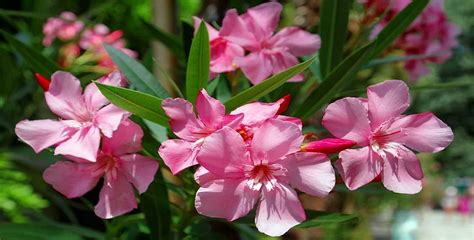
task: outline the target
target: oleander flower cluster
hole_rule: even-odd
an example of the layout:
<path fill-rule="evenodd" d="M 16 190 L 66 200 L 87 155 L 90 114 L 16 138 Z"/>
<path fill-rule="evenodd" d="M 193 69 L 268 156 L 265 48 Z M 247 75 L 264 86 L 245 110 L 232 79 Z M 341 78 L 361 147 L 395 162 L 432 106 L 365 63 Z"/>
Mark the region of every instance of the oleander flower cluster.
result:
<path fill-rule="evenodd" d="M 141 149 L 141 140 L 143 136 L 143 131 L 140 126 L 128 119 L 129 113 L 111 104 L 100 92 L 94 83 L 87 85 L 83 93 L 79 80 L 69 73 L 65 72 L 57 72 L 52 75 L 50 82 L 43 77 L 41 81 L 46 102 L 49 108 L 57 117 L 56 119 L 31 120 L 23 120 L 16 125 L 15 131 L 17 136 L 24 142 L 32 147 L 35 152 L 39 152 L 45 149 L 54 147 L 54 155 L 62 155 L 65 159 L 52 165 L 44 171 L 43 176 L 45 181 L 50 184 L 59 192 L 68 198 L 80 197 L 94 188 L 102 177 L 103 179 L 98 202 L 94 210 L 97 216 L 104 218 L 111 218 L 128 212 L 137 207 L 134 188 L 140 193 L 145 192 L 148 186 L 152 181 L 158 168 L 158 162 L 151 158 L 138 154 Z M 115 71 L 97 80 L 101 83 L 116 86 L 124 86 L 127 82 L 120 72 Z"/>
<path fill-rule="evenodd" d="M 135 58 L 139 56 L 136 52 L 125 47 L 126 43 L 123 38 L 123 31 L 119 30 L 111 31 L 105 24 L 97 24 L 86 27 L 85 23 L 77 18 L 76 14 L 66 11 L 60 14 L 59 17 L 53 17 L 49 18 L 43 27 L 43 46 L 51 46 L 56 38 L 60 43 L 58 58 L 59 65 L 65 68 L 71 68 L 93 63 L 97 65 L 86 71 L 102 73 L 109 73 L 117 68 L 103 47 L 104 43 L 120 50 L 129 56 Z"/>
<path fill-rule="evenodd" d="M 443 0 L 434 0 L 429 4 L 411 25 L 394 43 L 392 47 L 397 50 L 402 50 L 406 56 L 418 56 L 417 58 L 408 60 L 404 63 L 404 67 L 408 73 L 411 80 L 415 81 L 424 75 L 429 73 L 428 63 L 434 63 L 439 64 L 444 62 L 452 56 L 452 48 L 458 45 L 457 37 L 460 32 L 459 28 L 455 25 L 449 22 L 443 7 Z M 371 34 L 373 38 L 401 11 L 412 1 L 410 0 L 379 0 L 381 1 L 365 0 L 364 5 L 371 16 L 376 15 L 383 17 L 378 24 L 376 24 Z"/>
<path fill-rule="evenodd" d="M 214 78 L 219 73 L 230 72 L 240 69 L 253 85 L 258 84 L 271 75 L 278 73 L 300 62 L 297 57 L 313 55 L 320 47 L 320 40 L 319 36 L 308 32 L 296 27 L 286 27 L 275 33 L 279 21 L 282 8 L 281 4 L 274 2 L 268 2 L 249 9 L 244 14 L 238 15 L 237 9 L 231 9 L 226 12 L 221 29 L 218 31 L 208 24 L 206 24 L 208 30 L 211 49 L 210 78 Z M 303 81 L 303 75 L 300 74 L 289 80 L 296 82 Z M 194 18 L 196 30 L 201 21 L 199 18 Z"/>

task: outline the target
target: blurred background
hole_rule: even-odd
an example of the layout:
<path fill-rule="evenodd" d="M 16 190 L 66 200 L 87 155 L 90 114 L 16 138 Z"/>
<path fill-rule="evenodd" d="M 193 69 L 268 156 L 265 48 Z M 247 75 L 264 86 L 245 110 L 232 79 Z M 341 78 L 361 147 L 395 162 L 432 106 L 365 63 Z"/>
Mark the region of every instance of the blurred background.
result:
<path fill-rule="evenodd" d="M 472 84 L 456 84 L 474 81 L 474 1 L 450 0 L 445 2 L 445 10 L 449 20 L 460 28 L 459 45 L 454 50 L 453 56 L 443 64 L 429 64 L 430 73 L 412 85 L 412 112 L 433 112 L 453 129 L 456 140 L 444 151 L 437 154 L 419 154 L 425 173 L 425 185 L 420 193 L 413 196 L 388 192 L 378 182 L 368 185 L 355 192 L 351 192 L 340 184 L 326 200 L 302 196 L 305 207 L 316 210 L 335 211 L 358 215 L 356 220 L 341 224 L 325 225 L 320 228 L 292 231 L 283 239 L 424 239 L 428 240 L 445 239 L 461 240 L 474 238 L 474 88 Z M 66 228 L 56 228 L 62 224 L 69 226 L 84 226 L 99 231 L 106 229 L 115 220 L 103 221 L 94 216 L 90 209 L 91 203 L 96 202 L 97 189 L 79 199 L 67 200 L 46 184 L 41 177 L 42 171 L 57 159 L 51 152 L 45 151 L 37 155 L 27 146 L 16 139 L 14 125 L 22 119 L 43 119 L 51 116 L 44 102 L 43 93 L 22 58 L 6 43 L 5 39 L 0 38 L 0 230 L 0 240 L 5 225 L 11 223 L 50 222 L 52 235 L 59 236 L 64 233 L 65 239 L 76 239 L 68 235 Z M 42 27 L 48 17 L 55 17 L 64 11 L 71 11 L 87 24 L 103 23 L 111 30 L 122 30 L 128 48 L 137 52 L 140 60 L 159 75 L 164 73 L 155 66 L 160 66 L 177 79 L 182 78 L 179 74 L 180 63 L 147 31 L 144 22 L 152 23 L 166 31 L 174 33 L 189 31 L 192 25 L 192 16 L 201 16 L 209 22 L 220 22 L 228 8 L 236 8 L 240 11 L 264 1 L 250 0 L 245 1 L 229 0 L 104 0 L 100 1 L 84 0 L 19 0 L 0 2 L 0 29 L 14 35 L 17 39 L 38 50 L 56 62 L 59 49 L 54 45 L 47 47 L 42 46 Z M 296 25 L 313 32 L 318 32 L 320 0 L 287 0 L 282 2 L 284 9 L 280 26 Z M 384 79 L 408 79 L 401 63 L 393 62 L 360 72 L 362 78 L 369 83 Z M 128 227 L 127 236 L 117 235 L 117 239 L 137 239 L 144 230 L 140 224 L 128 224 L 123 224 L 117 233 Z M 357 22 L 363 12 L 362 5 L 355 3 L 349 22 L 349 39 L 357 30 Z M 86 82 L 100 75 L 101 71 L 70 68 Z M 31 236 L 23 239 L 40 239 Z M 37 225 L 25 225 L 34 229 Z"/>

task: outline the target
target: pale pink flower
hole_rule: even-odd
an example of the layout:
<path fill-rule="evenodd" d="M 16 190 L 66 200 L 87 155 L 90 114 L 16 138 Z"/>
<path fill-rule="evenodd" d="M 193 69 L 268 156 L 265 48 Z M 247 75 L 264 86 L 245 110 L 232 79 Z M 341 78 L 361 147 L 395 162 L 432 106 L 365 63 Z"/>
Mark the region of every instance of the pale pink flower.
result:
<path fill-rule="evenodd" d="M 320 48 L 320 39 L 318 35 L 310 33 L 296 27 L 286 27 L 274 35 L 278 23 L 282 7 L 279 3 L 273 2 L 268 2 L 249 9 L 246 13 L 239 16 L 235 9 L 228 10 L 223 22 L 223 26 L 231 26 L 220 30 L 219 35 L 224 37 L 229 41 L 239 45 L 251 53 L 246 56 L 235 58 L 235 62 L 240 68 L 247 78 L 254 84 L 258 84 L 269 76 L 280 72 L 298 63 L 297 57 L 314 54 Z M 303 75 L 301 74 L 290 79 L 290 81 L 303 81 Z"/>
<path fill-rule="evenodd" d="M 15 131 L 18 137 L 33 148 L 35 152 L 39 152 L 51 146 L 56 146 L 54 153 L 86 159 L 90 161 L 96 161 L 97 152 L 99 148 L 101 135 L 111 137 L 113 132 L 117 129 L 121 121 L 127 117 L 129 113 L 113 105 L 100 93 L 95 84 L 92 83 L 87 86 L 83 94 L 79 80 L 69 73 L 58 71 L 52 75 L 52 80 L 47 91 L 45 93 L 46 102 L 52 112 L 58 116 L 59 120 L 44 119 L 46 120 L 23 120 L 16 125 Z M 111 85 L 120 86 L 124 84 L 124 80 L 119 72 L 113 72 L 98 80 L 98 82 Z"/>
<path fill-rule="evenodd" d="M 77 37 L 77 36 L 84 27 L 84 22 L 77 20 L 76 15 L 71 12 L 66 11 L 61 13 L 59 18 L 48 18 L 47 22 L 43 25 L 43 34 L 45 35 L 43 39 L 43 46 L 50 46 L 56 37 L 62 41 L 66 41 L 71 40 Z"/>
<path fill-rule="evenodd" d="M 217 100 L 209 96 L 203 88 L 198 95 L 196 102 L 196 106 L 197 116 L 195 115 L 192 104 L 184 99 L 178 98 L 173 99 L 169 98 L 162 101 L 162 107 L 171 121 L 169 121 L 172 131 L 181 139 L 174 139 L 168 140 L 162 143 L 158 151 L 164 162 L 171 170 L 173 174 L 176 174 L 184 169 L 197 164 L 196 156 L 200 150 L 202 144 L 208 136 L 225 126 L 233 128 L 238 127 L 244 114 L 228 115 L 225 114 L 225 108 L 223 104 Z"/>
<path fill-rule="evenodd" d="M 367 91 L 368 99 L 355 98 L 349 97 L 336 101 L 328 106 L 323 117 L 322 123 L 335 137 L 353 140 L 363 148 L 343 150 L 339 155 L 340 159 L 337 163 L 337 167 L 347 187 L 352 190 L 356 189 L 370 182 L 380 174 L 383 183 L 386 188 L 394 192 L 412 194 L 419 192 L 422 187 L 423 172 L 419 161 L 413 150 L 421 152 L 437 152 L 442 150 L 452 142 L 453 134 L 450 128 L 430 112 L 410 115 L 401 115 L 409 106 L 410 99 L 408 87 L 403 81 L 395 80 L 388 80 L 382 83 L 369 86 Z"/>
<path fill-rule="evenodd" d="M 208 137 L 202 146 L 197 160 L 201 166 L 195 174 L 196 179 L 200 186 L 195 199 L 195 207 L 199 213 L 211 217 L 223 218 L 232 221 L 246 215 L 257 205 L 255 223 L 259 231 L 271 236 L 279 236 L 306 219 L 305 212 L 293 187 L 314 196 L 325 196 L 333 189 L 335 182 L 335 177 L 333 168 L 326 155 L 318 153 L 299 152 L 303 137 L 299 126 L 293 123 L 271 118 L 264 122 L 255 132 L 250 144 L 245 143 L 243 138 L 234 130 L 228 127 L 224 127 Z"/>
<path fill-rule="evenodd" d="M 404 50 L 406 56 L 414 55 L 425 56 L 425 58 L 410 60 L 405 63 L 405 67 L 411 80 L 416 80 L 429 73 L 427 63 L 442 63 L 451 57 L 452 53 L 452 48 L 458 45 L 457 37 L 460 32 L 459 28 L 448 21 L 446 14 L 443 9 L 443 0 L 434 0 L 425 8 L 421 14 L 399 38 L 394 43 L 392 48 Z M 371 34 L 372 38 L 376 36 L 391 20 L 411 2 L 410 0 L 394 0 L 388 8 L 384 17 L 380 23 L 375 26 Z M 383 1 L 375 1 L 379 4 L 383 4 Z"/>
<path fill-rule="evenodd" d="M 132 185 L 137 189 L 140 194 L 145 192 L 152 181 L 158 168 L 158 162 L 153 159 L 135 153 L 141 150 L 141 141 L 143 134 L 142 130 L 137 124 L 125 119 L 113 134 L 111 138 L 104 137 L 102 140 L 102 146 L 98 154 L 96 162 L 92 163 L 86 160 L 74 158 L 69 161 L 61 161 L 57 162 L 46 169 L 43 174 L 44 180 L 53 186 L 53 188 L 68 198 L 73 198 L 80 197 L 94 188 L 103 176 L 104 182 L 99 195 L 99 201 L 95 207 L 94 211 L 97 216 L 107 219 L 115 217 L 129 212 L 137 207 L 135 195 Z"/>
<path fill-rule="evenodd" d="M 125 41 L 122 37 L 124 33 L 120 30 L 118 30 L 111 32 L 108 27 L 102 24 L 97 24 L 92 28 L 86 29 L 82 35 L 80 40 L 79 45 L 82 49 L 94 52 L 98 57 L 99 66 L 115 68 L 115 65 L 108 54 L 103 46 L 105 44 L 111 45 L 113 47 L 120 50 L 129 56 L 133 58 L 138 58 L 138 53 L 125 47 Z"/>
<path fill-rule="evenodd" d="M 210 25 L 205 23 L 209 35 L 210 47 L 210 79 L 213 79 L 216 74 L 221 73 L 235 71 L 238 67 L 233 60 L 237 57 L 241 57 L 244 56 L 244 49 L 238 45 L 229 41 Z M 194 17 L 194 24 L 196 32 L 202 20 L 198 18 Z M 233 28 L 227 24 L 224 24 L 221 29 L 222 30 L 228 28 Z"/>

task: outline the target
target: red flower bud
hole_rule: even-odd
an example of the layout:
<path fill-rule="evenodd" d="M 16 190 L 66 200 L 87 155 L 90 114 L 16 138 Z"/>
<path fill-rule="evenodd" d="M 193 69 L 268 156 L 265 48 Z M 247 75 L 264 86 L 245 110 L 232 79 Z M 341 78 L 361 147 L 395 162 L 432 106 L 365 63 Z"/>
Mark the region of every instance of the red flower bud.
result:
<path fill-rule="evenodd" d="M 37 81 L 40 86 L 44 91 L 48 91 L 50 83 L 50 80 L 49 80 L 41 75 L 42 74 L 36 73 L 33 75 L 36 77 Z"/>
<path fill-rule="evenodd" d="M 343 150 L 351 147 L 355 145 L 357 143 L 351 140 L 334 138 L 327 138 L 321 140 L 313 141 L 304 145 L 301 147 L 301 151 L 308 152 L 316 152 L 328 154 L 337 153 Z"/>
<path fill-rule="evenodd" d="M 280 107 L 277 113 L 277 114 L 281 114 L 281 113 L 285 112 L 289 105 L 291 100 L 291 96 L 292 95 L 288 94 L 277 100 L 276 102 L 280 104 Z"/>

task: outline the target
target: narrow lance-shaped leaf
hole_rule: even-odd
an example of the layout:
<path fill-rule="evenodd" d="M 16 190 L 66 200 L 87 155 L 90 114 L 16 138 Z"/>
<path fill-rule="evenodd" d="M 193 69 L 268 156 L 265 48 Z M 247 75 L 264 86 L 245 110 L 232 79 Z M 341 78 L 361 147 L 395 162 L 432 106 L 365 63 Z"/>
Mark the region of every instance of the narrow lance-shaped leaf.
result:
<path fill-rule="evenodd" d="M 348 22 L 349 16 L 349 11 L 351 8 L 352 0 L 323 0 L 321 4 L 321 16 L 319 32 L 321 39 L 321 48 L 319 52 L 320 56 L 320 66 L 323 79 L 339 64 L 343 57 L 343 50 L 347 35 Z"/>
<path fill-rule="evenodd" d="M 391 21 L 389 23 L 372 42 L 365 46 L 358 49 L 349 56 L 333 70 L 331 72 L 323 83 L 315 89 L 303 103 L 294 113 L 297 117 L 307 118 L 320 109 L 339 93 L 338 92 L 348 86 L 355 77 L 358 70 L 362 68 L 372 59 L 382 52 L 386 48 L 391 45 L 402 32 L 411 24 L 427 5 L 430 0 L 416 0 L 411 3 L 404 9 Z"/>
<path fill-rule="evenodd" d="M 287 81 L 296 75 L 300 73 L 310 66 L 315 57 L 313 57 L 304 62 L 291 67 L 290 68 L 271 77 L 254 86 L 243 91 L 231 98 L 225 102 L 226 111 L 230 111 L 249 102 L 254 101 L 262 97 L 276 89 L 282 85 Z"/>
<path fill-rule="evenodd" d="M 155 97 L 151 95 L 129 89 L 107 85 L 96 82 L 97 87 L 106 98 L 113 104 L 138 116 L 151 121 L 159 124 L 163 126 L 168 127 L 168 121 L 166 116 L 161 106 L 162 99 Z"/>
<path fill-rule="evenodd" d="M 341 223 L 356 220 L 357 216 L 355 215 L 339 213 L 320 212 L 308 210 L 306 210 L 307 217 L 306 221 L 296 226 L 298 228 L 307 228 L 316 227 L 329 224 Z"/>
<path fill-rule="evenodd" d="M 202 21 L 196 34 L 192 42 L 188 60 L 187 64 L 186 75 L 186 94 L 187 98 L 190 102 L 195 103 L 196 98 L 200 89 L 206 88 L 208 83 L 210 62 L 210 55 L 209 38 L 207 30 L 204 21 Z"/>
<path fill-rule="evenodd" d="M 50 76 L 56 71 L 61 68 L 55 63 L 48 58 L 47 58 L 35 49 L 27 45 L 20 41 L 10 34 L 2 30 L 0 31 L 9 43 L 24 60 L 32 71 L 39 73 L 44 76 Z"/>
<path fill-rule="evenodd" d="M 161 98 L 165 98 L 169 97 L 169 94 L 156 78 L 141 64 L 136 60 L 130 57 L 126 54 L 120 50 L 113 47 L 109 45 L 104 45 L 107 52 L 114 62 L 125 75 L 128 79 L 130 83 L 134 86 L 140 91 L 157 96 Z"/>

